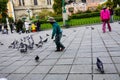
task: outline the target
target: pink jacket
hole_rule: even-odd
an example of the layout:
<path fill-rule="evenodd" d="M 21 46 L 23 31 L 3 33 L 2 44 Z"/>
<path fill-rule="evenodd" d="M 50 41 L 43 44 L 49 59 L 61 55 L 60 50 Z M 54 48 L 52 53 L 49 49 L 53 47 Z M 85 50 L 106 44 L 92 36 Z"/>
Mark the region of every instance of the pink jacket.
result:
<path fill-rule="evenodd" d="M 109 20 L 110 18 L 110 11 L 107 9 L 103 10 L 101 10 L 100 15 L 101 20 Z"/>

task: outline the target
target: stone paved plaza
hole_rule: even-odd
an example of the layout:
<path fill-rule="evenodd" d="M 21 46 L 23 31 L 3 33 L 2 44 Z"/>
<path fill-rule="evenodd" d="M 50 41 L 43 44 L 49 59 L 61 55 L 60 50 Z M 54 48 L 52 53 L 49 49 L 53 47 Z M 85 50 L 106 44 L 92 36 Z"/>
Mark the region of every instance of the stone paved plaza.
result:
<path fill-rule="evenodd" d="M 120 80 L 120 25 L 116 22 L 112 23 L 111 24 L 112 28 L 112 32 L 108 32 L 108 28 L 106 33 L 102 33 L 101 24 L 97 25 L 93 25 L 80 27 L 79 26 L 74 28 L 63 29 L 63 36 L 61 41 L 65 46 L 66 47 L 64 51 L 60 52 L 54 52 L 56 47 L 54 41 L 51 39 L 51 30 L 49 30 L 38 32 L 26 34 L 26 33 L 20 35 L 20 34 L 15 33 L 6 35 L 7 34 L 1 34 L 0 32 L 0 42 L 4 43 L 4 45 L 0 45 L 0 78 L 6 78 L 9 80 Z M 47 42 L 43 44 L 43 47 L 38 48 L 36 47 L 35 46 L 33 50 L 28 50 L 28 52 L 26 53 L 20 53 L 20 51 L 16 49 L 7 48 L 13 40 L 19 40 L 28 35 L 33 35 L 33 37 L 35 41 L 35 43 L 38 43 L 40 39 L 39 40 L 39 36 L 43 36 L 43 39 L 49 38 Z M 96 64 L 96 57 L 99 57 L 103 63 L 105 72 L 105 74 L 101 74 L 97 69 Z M 36 62 L 34 59 L 37 54 L 40 58 L 39 62 Z M 93 31 L 91 28 L 92 26 L 94 29 Z M 46 36 L 46 34 L 49 34 L 50 36 Z"/>

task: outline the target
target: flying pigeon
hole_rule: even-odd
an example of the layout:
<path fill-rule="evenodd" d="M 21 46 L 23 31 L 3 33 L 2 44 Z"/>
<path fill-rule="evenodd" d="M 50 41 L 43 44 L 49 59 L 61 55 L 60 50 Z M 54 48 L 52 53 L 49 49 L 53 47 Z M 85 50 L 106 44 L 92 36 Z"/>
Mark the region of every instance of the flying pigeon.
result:
<path fill-rule="evenodd" d="M 20 52 L 23 53 L 27 52 L 27 44 L 21 43 L 20 44 Z"/>
<path fill-rule="evenodd" d="M 43 42 L 47 42 L 48 38 L 47 37 L 44 41 L 43 39 Z"/>
<path fill-rule="evenodd" d="M 40 39 L 41 41 L 42 39 L 41 35 L 40 37 L 39 35 Z"/>
<path fill-rule="evenodd" d="M 99 71 L 103 74 L 104 73 L 104 69 L 102 61 L 97 57 L 97 61 L 96 64 Z"/>
<path fill-rule="evenodd" d="M 36 55 L 35 60 L 37 63 L 39 61 L 39 57 L 40 56 Z"/>

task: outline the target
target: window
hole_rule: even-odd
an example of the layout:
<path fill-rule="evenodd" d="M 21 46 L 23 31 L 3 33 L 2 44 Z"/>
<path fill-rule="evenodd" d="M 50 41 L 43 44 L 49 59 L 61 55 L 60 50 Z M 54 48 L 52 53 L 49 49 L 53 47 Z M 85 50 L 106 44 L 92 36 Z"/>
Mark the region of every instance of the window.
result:
<path fill-rule="evenodd" d="M 38 4 L 37 0 L 34 0 L 34 5 L 38 5 Z"/>
<path fill-rule="evenodd" d="M 86 3 L 86 0 L 82 0 L 83 3 Z"/>
<path fill-rule="evenodd" d="M 19 6 L 21 6 L 21 0 L 19 0 Z"/>
<path fill-rule="evenodd" d="M 19 0 L 19 6 L 24 6 L 25 4 L 24 5 L 24 0 Z"/>
<path fill-rule="evenodd" d="M 22 0 L 23 7 L 25 4 L 24 0 Z"/>
<path fill-rule="evenodd" d="M 51 0 L 47 0 L 47 5 L 51 5 Z"/>

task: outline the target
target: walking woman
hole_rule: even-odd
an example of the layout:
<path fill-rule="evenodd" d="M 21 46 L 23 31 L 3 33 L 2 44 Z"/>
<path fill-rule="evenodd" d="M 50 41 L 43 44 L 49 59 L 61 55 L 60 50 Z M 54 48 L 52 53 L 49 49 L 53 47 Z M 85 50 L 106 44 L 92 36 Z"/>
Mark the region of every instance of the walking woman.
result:
<path fill-rule="evenodd" d="M 104 34 L 106 31 L 106 23 L 108 26 L 108 28 L 111 33 L 111 27 L 109 22 L 110 18 L 110 12 L 107 8 L 106 10 L 106 7 L 102 7 L 104 8 L 100 11 L 100 15 L 101 21 L 103 22 L 102 29 Z"/>

